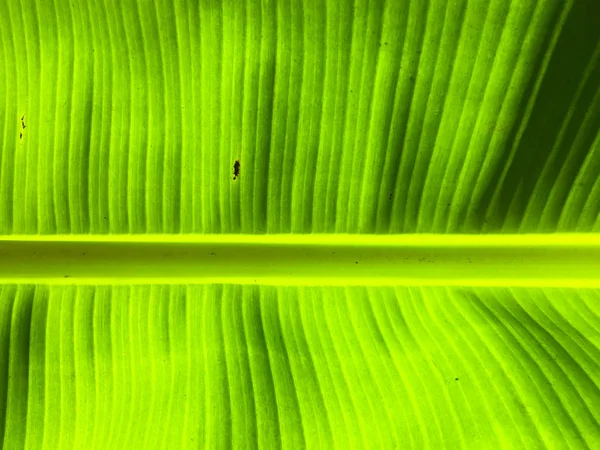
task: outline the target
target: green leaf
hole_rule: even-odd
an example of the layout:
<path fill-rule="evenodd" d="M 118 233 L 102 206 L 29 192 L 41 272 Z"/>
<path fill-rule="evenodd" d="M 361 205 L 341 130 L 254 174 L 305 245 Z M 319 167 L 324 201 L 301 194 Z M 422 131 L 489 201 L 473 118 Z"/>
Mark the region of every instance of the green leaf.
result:
<path fill-rule="evenodd" d="M 210 285 L 74 286 L 5 286 L 1 292 L 3 315 L 3 345 L 1 373 L 9 391 L 2 391 L 7 403 L 4 440 L 6 447 L 90 448 L 277 447 L 473 448 L 594 447 L 598 436 L 600 336 L 600 294 L 599 290 L 546 288 L 388 287 L 291 287 Z"/>
<path fill-rule="evenodd" d="M 3 130 L 0 190 L 0 230 L 1 234 L 130 233 L 429 232 L 434 233 L 600 231 L 600 89 L 600 7 L 595 0 L 564 1 L 350 1 L 228 0 L 105 1 L 25 0 L 0 5 L 3 67 L 0 118 Z M 234 163 L 239 160 L 240 177 L 233 181 Z"/>
<path fill-rule="evenodd" d="M 600 435 L 600 4 L 595 0 L 119 0 L 0 0 L 0 440 L 5 448 L 268 448 L 594 448 Z"/>

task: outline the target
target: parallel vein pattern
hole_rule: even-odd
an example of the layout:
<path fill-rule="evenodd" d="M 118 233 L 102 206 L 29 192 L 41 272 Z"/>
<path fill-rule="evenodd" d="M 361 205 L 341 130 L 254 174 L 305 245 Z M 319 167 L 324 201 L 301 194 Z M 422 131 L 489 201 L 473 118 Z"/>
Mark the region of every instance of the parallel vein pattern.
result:
<path fill-rule="evenodd" d="M 600 3 L 595 0 L 372 0 L 168 0 L 76 1 L 17 0 L 0 2 L 0 234 L 111 233 L 274 233 L 285 232 L 410 233 L 600 231 Z M 233 181 L 234 161 L 240 161 L 240 177 Z"/>
<path fill-rule="evenodd" d="M 600 436 L 600 291 L 580 289 L 436 288 L 312 288 L 218 285 L 64 287 L 4 285 L 0 290 L 0 434 L 6 448 L 305 448 L 594 448 Z"/>

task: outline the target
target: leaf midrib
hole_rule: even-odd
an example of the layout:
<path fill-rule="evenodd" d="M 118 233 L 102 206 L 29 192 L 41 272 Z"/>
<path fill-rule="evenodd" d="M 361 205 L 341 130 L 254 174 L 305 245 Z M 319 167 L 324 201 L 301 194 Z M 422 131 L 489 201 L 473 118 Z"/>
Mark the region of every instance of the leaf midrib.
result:
<path fill-rule="evenodd" d="M 220 283 L 294 285 L 390 285 L 538 286 L 600 287 L 600 234 L 492 235 L 411 235 L 106 235 L 0 236 L 0 283 L 75 283 L 79 284 L 130 283 Z"/>

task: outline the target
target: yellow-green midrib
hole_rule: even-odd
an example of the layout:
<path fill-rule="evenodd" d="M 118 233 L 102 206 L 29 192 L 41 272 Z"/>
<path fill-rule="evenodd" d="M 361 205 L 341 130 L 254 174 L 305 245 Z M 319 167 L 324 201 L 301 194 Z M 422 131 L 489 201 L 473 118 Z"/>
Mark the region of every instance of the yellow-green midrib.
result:
<path fill-rule="evenodd" d="M 465 286 L 600 287 L 600 234 L 484 235 L 314 235 L 113 235 L 13 236 L 0 238 L 0 282 L 6 283 L 97 284 L 127 284 L 234 283 L 239 284 L 315 286 L 340 285 L 377 286 L 412 285 Z"/>

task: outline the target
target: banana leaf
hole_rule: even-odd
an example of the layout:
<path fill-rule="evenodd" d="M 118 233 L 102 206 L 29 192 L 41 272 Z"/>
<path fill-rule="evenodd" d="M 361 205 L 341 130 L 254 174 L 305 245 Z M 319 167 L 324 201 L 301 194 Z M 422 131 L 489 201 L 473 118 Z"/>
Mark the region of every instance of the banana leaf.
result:
<path fill-rule="evenodd" d="M 352 448 L 476 449 L 515 448 L 598 448 L 600 433 L 600 1 L 589 0 L 0 0 L 0 441 L 5 449 Z"/>

